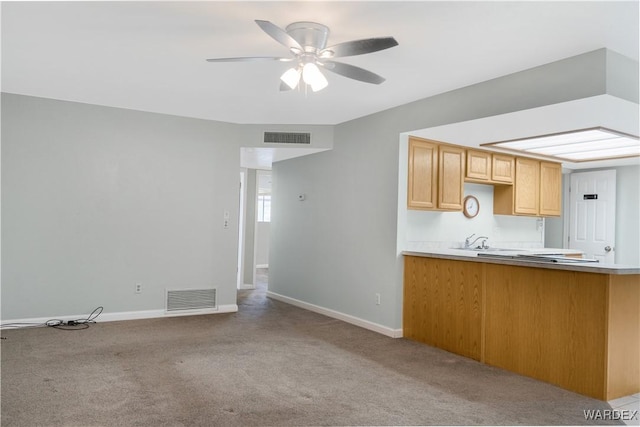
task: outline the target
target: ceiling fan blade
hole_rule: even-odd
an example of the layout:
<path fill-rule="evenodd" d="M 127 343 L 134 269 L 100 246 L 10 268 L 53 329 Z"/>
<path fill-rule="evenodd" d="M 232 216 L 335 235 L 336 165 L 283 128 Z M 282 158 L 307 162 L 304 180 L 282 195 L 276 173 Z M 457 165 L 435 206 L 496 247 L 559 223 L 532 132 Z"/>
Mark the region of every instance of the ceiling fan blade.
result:
<path fill-rule="evenodd" d="M 398 45 L 398 42 L 392 37 L 383 37 L 379 38 L 371 38 L 351 41 L 337 44 L 326 48 L 321 51 L 319 55 L 321 58 L 325 57 L 329 58 L 351 56 L 365 54 L 390 48 Z"/>
<path fill-rule="evenodd" d="M 261 20 L 254 20 L 259 25 L 261 29 L 274 39 L 291 50 L 301 52 L 305 49 L 292 37 L 283 29 L 277 26 L 269 21 Z"/>
<path fill-rule="evenodd" d="M 318 64 L 322 66 L 326 69 L 340 75 L 353 79 L 372 84 L 380 84 L 384 82 L 386 78 L 359 67 L 344 63 L 333 61 L 324 61 L 322 62 L 318 61 Z"/>
<path fill-rule="evenodd" d="M 206 59 L 207 62 L 240 62 L 261 61 L 272 61 L 289 62 L 293 60 L 293 58 L 268 57 L 231 57 L 229 58 L 218 58 Z"/>

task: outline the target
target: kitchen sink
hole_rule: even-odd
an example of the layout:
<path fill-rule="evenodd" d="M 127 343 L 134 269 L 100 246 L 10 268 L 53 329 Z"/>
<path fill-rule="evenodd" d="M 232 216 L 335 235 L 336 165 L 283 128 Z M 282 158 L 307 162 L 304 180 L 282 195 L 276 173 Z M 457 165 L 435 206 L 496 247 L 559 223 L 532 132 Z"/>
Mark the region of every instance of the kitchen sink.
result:
<path fill-rule="evenodd" d="M 489 247 L 491 248 L 450 248 L 453 249 L 478 252 L 489 252 L 504 251 L 515 252 L 519 251 L 517 249 L 497 248 L 493 248 Z"/>

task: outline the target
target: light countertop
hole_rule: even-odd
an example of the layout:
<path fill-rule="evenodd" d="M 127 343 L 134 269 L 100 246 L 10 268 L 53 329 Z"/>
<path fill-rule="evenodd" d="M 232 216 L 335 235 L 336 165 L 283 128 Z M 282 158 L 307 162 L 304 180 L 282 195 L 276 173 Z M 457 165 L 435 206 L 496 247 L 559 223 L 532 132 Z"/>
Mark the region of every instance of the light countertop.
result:
<path fill-rule="evenodd" d="M 433 249 L 421 251 L 402 251 L 403 255 L 477 262 L 552 269 L 607 274 L 640 274 L 640 267 L 616 264 L 606 264 L 595 262 L 588 262 L 580 261 L 580 258 L 563 258 L 568 255 L 580 254 L 580 251 L 564 249 L 543 248 L 529 249 L 498 249 L 494 248 L 487 250 L 445 249 Z"/>

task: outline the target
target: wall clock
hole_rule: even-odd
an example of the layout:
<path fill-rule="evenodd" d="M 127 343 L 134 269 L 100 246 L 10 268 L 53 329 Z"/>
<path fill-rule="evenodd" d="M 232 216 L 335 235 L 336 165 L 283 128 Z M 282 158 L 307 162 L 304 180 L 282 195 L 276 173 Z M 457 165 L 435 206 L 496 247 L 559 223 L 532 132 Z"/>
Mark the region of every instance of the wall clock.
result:
<path fill-rule="evenodd" d="M 468 218 L 473 218 L 478 215 L 480 207 L 478 200 L 475 196 L 468 196 L 464 198 L 463 205 L 463 211 L 464 215 Z"/>

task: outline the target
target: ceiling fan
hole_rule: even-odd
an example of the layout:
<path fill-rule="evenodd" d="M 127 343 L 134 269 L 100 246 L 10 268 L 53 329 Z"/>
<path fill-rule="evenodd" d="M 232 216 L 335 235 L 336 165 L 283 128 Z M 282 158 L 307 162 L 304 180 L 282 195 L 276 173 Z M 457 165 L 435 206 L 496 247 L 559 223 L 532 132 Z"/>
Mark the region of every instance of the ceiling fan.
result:
<path fill-rule="evenodd" d="M 313 22 L 294 22 L 283 29 L 269 21 L 261 20 L 255 20 L 259 27 L 276 41 L 288 48 L 293 57 L 240 57 L 207 59 L 208 62 L 276 61 L 295 63 L 281 77 L 280 91 L 295 89 L 302 82 L 310 86 L 314 92 L 321 90 L 328 85 L 327 79 L 321 72 L 319 67 L 343 76 L 360 81 L 373 84 L 380 84 L 386 80 L 382 77 L 372 72 L 356 66 L 340 62 L 334 61 L 333 58 L 353 56 L 379 51 L 396 46 L 398 42 L 392 37 L 369 38 L 345 42 L 327 47 L 329 28 L 324 25 Z"/>

